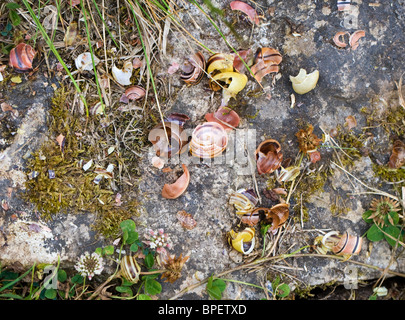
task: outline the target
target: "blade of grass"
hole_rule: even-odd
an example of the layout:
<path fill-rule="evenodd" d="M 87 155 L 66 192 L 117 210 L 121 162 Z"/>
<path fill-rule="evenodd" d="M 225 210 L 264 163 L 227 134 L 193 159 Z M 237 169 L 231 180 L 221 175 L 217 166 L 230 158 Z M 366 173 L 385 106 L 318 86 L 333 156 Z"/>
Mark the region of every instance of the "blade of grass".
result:
<path fill-rule="evenodd" d="M 145 57 L 145 61 L 147 66 L 148 72 L 150 75 L 151 82 L 153 89 L 157 105 L 161 119 L 161 120 L 165 134 L 168 143 L 170 146 L 170 141 L 168 137 L 167 131 L 164 123 L 164 119 L 159 102 L 159 98 L 157 92 L 156 86 L 154 80 L 153 74 L 151 68 L 149 59 L 142 35 L 142 31 L 138 21 L 136 12 L 135 11 L 135 7 L 132 1 L 130 0 L 126 0 L 129 5 L 135 21 L 140 39 L 143 50 Z M 139 3 L 135 0 L 137 3 L 139 7 Z"/>
<path fill-rule="evenodd" d="M 95 0 L 92 0 L 97 12 L 98 12 L 99 16 L 102 21 L 104 26 L 111 38 L 117 48 L 119 47 L 119 46 L 116 41 L 107 25 L 103 16 L 101 13 Z"/>
<path fill-rule="evenodd" d="M 86 109 L 86 115 L 88 118 L 89 114 L 88 107 L 85 97 L 83 95 L 81 90 L 67 66 L 61 57 L 53 44 L 52 40 L 50 39 L 35 13 L 30 5 L 27 0 L 22 0 L 22 1 L 29 12 L 31 17 L 40 31 L 45 41 L 49 47 L 64 69 L 67 73 L 76 89 Z"/>
<path fill-rule="evenodd" d="M 102 108 L 104 114 L 105 112 L 105 104 L 104 104 L 99 83 L 97 71 L 95 64 L 94 58 L 94 54 L 91 43 L 90 34 L 87 21 L 87 11 L 85 7 L 84 8 L 83 0 L 80 0 L 85 26 L 87 37 L 90 52 L 92 61 L 93 69 L 94 72 L 97 89 L 97 90 Z"/>
<path fill-rule="evenodd" d="M 0 288 L 0 292 L 1 292 L 8 288 L 12 286 L 16 283 L 18 282 L 27 275 L 31 272 L 32 268 L 36 267 L 35 266 L 35 262 L 34 265 L 27 271 L 25 273 L 14 280 L 8 283 L 2 287 Z"/>

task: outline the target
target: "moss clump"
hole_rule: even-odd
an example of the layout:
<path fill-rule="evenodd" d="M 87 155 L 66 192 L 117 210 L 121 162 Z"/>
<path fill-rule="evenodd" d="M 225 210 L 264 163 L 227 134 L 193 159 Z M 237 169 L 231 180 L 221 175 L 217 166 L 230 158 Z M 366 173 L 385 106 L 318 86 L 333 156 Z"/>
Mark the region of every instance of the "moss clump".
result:
<path fill-rule="evenodd" d="M 404 181 L 405 179 L 405 170 L 403 167 L 396 169 L 392 169 L 385 165 L 380 165 L 373 163 L 373 171 L 375 175 L 388 182 L 395 182 Z"/>
<path fill-rule="evenodd" d="M 87 212 L 94 213 L 96 217 L 93 228 L 105 237 L 114 237 L 119 231 L 120 222 L 137 215 L 138 202 L 130 198 L 131 194 L 124 186 L 118 185 L 119 181 L 112 175 L 105 174 L 101 181 L 94 180 L 101 173 L 94 168 L 105 169 L 109 163 L 118 168 L 124 161 L 118 152 L 105 155 L 104 151 L 106 143 L 105 139 L 96 132 L 88 129 L 97 127 L 97 119 L 84 119 L 73 114 L 68 108 L 66 101 L 67 94 L 62 87 L 55 95 L 50 112 L 48 138 L 27 162 L 28 177 L 24 199 L 34 203 L 42 217 L 46 220 L 59 213 L 83 213 Z M 94 165 L 85 171 L 82 166 L 90 161 L 94 160 Z M 56 139 L 60 135 L 64 135 L 64 142 L 60 143 Z M 119 192 L 123 194 L 122 198 L 116 198 Z"/>

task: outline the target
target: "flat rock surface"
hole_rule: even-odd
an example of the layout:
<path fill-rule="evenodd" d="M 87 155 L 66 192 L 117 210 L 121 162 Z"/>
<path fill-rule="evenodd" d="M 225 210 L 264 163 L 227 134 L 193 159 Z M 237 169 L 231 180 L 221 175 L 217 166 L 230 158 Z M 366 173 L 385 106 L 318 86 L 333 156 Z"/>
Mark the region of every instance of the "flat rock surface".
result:
<path fill-rule="evenodd" d="M 275 204 L 262 193 L 271 175 L 257 175 L 254 151 L 263 140 L 271 138 L 280 141 L 285 158 L 295 159 L 298 153 L 298 144 L 295 135 L 302 123 L 312 124 L 318 137 L 338 126 L 344 126 L 346 117 L 354 116 L 357 121 L 356 133 L 366 126 L 366 115 L 360 111 L 380 96 L 396 96 L 395 83 L 405 70 L 404 47 L 405 10 L 403 0 L 394 3 L 355 1 L 348 12 L 338 12 L 335 1 L 269 1 L 258 1 L 263 19 L 258 27 L 243 19 L 243 14 L 230 10 L 228 2 L 218 1 L 213 4 L 225 11 L 224 20 L 232 22 L 234 33 L 219 19 L 218 24 L 229 42 L 237 49 L 271 47 L 279 50 L 283 58 L 278 77 L 267 75 L 262 82 L 263 89 L 250 77 L 246 87 L 230 104 L 241 117 L 241 124 L 232 132 L 228 150 L 223 156 L 211 161 L 199 161 L 187 155 L 171 158 L 165 167 L 173 170 L 164 172 L 151 165 L 152 147 L 144 151 L 140 167 L 139 197 L 142 207 L 140 216 L 134 218 L 141 236 L 149 228 L 163 228 L 171 237 L 174 246 L 171 252 L 190 256 L 182 272 L 182 277 L 173 284 L 163 283 L 162 299 L 173 297 L 184 289 L 205 278 L 234 268 L 261 255 L 263 242 L 260 229 L 256 226 L 256 248 L 250 256 L 243 256 L 233 251 L 227 242 L 227 232 L 238 227 L 240 220 L 229 200 L 231 193 L 241 188 L 258 190 L 262 208 Z M 63 263 L 71 266 L 80 254 L 103 243 L 88 226 L 93 219 L 92 215 L 62 215 L 49 222 L 43 222 L 31 205 L 19 200 L 18 195 L 24 188 L 24 156 L 37 148 L 45 137 L 45 118 L 53 88 L 42 84 L 48 79 L 37 79 L 32 83 L 37 95 L 28 98 L 23 92 L 34 90 L 25 83 L 3 91 L 3 97 L 19 111 L 15 136 L 0 148 L 0 198 L 8 202 L 9 208 L 0 213 L 0 259 L 6 263 L 18 261 L 25 265 L 40 262 L 55 263 L 59 254 Z M 363 235 L 369 227 L 362 219 L 362 213 L 368 209 L 372 195 L 347 195 L 351 193 L 368 191 L 363 185 L 343 171 L 334 167 L 323 188 L 313 193 L 307 206 L 309 217 L 301 218 L 298 202 L 291 203 L 290 218 L 273 252 L 265 251 L 268 255 L 287 253 L 312 244 L 316 237 L 331 230 Z M 274 263 L 270 261 L 251 271 L 243 269 L 225 274 L 225 278 L 262 285 L 278 273 L 293 287 L 343 283 L 349 279 L 366 280 L 378 278 L 381 272 L 349 262 L 354 261 L 405 273 L 404 256 L 391 261 L 391 248 L 384 240 L 371 246 L 364 238 L 362 252 L 346 263 L 323 257 L 296 257 Z M 204 121 L 205 114 L 216 110 L 221 102 L 221 93 L 209 90 L 207 77 L 197 86 L 185 87 L 178 73 L 170 76 L 166 71 L 173 61 L 181 64 L 195 44 L 187 41 L 172 28 L 166 55 L 162 57 L 158 77 L 168 84 L 171 99 L 163 105 L 165 115 L 175 112 L 185 113 L 191 118 L 184 127 L 188 133 Z M 358 158 L 349 172 L 369 186 L 377 186 L 379 182 L 372 169 L 372 159 L 387 160 L 392 147 L 384 132 L 376 130 L 373 138 L 382 155 L 369 155 Z M 183 19 L 191 24 L 189 12 L 201 28 L 191 29 L 193 36 L 215 52 L 230 52 L 229 48 L 197 9 L 191 6 L 183 14 Z M 301 68 L 320 71 L 319 82 L 314 90 L 304 95 L 295 94 L 295 106 L 291 106 L 292 87 L 288 76 L 297 74 Z M 171 200 L 162 198 L 161 193 L 164 184 L 174 182 L 182 173 L 181 163 L 186 164 L 190 172 L 190 185 L 181 197 Z M 223 296 L 228 299 L 258 299 L 266 297 L 262 290 L 230 281 Z M 331 40 L 339 30 L 351 33 L 363 29 L 365 33 L 356 50 L 338 49 Z M 175 216 L 181 210 L 191 213 L 198 225 L 192 230 L 185 230 Z M 201 286 L 178 297 L 184 299 L 207 299 L 205 287 Z M 344 200 L 347 213 L 332 215 L 331 207 L 338 195 Z M 334 154 L 333 148 L 322 148 L 320 165 Z M 267 249 L 276 241 L 277 234 L 267 239 Z M 210 53 L 202 51 L 207 59 Z"/>

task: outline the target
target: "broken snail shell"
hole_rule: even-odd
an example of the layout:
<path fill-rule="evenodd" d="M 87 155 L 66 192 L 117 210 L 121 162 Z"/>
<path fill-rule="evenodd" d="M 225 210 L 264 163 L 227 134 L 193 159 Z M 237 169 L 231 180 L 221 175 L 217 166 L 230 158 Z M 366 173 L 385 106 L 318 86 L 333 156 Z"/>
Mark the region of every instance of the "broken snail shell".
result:
<path fill-rule="evenodd" d="M 404 165 L 405 163 L 405 143 L 404 143 L 400 140 L 395 140 L 393 144 L 393 147 L 391 155 L 388 163 L 388 167 L 392 169 L 398 169 Z"/>
<path fill-rule="evenodd" d="M 250 48 L 246 50 L 238 50 L 237 53 L 239 54 L 232 53 L 234 56 L 233 66 L 236 71 L 242 73 L 245 69 L 245 64 L 249 66 L 253 65 L 253 53 L 251 49 Z M 244 61 L 245 63 L 242 62 Z"/>
<path fill-rule="evenodd" d="M 121 260 L 120 265 L 121 271 L 121 275 L 128 281 L 134 284 L 138 282 L 141 269 L 136 260 L 135 257 L 131 256 L 124 256 Z"/>
<path fill-rule="evenodd" d="M 148 139 L 153 145 L 155 152 L 158 157 L 170 157 L 176 154 L 182 153 L 186 151 L 187 138 L 183 133 L 183 127 L 178 123 L 174 121 L 165 121 L 164 124 L 160 123 L 156 126 L 149 132 Z M 165 131 L 166 131 L 169 141 L 167 141 Z"/>
<path fill-rule="evenodd" d="M 358 48 L 359 44 L 359 42 L 360 38 L 365 37 L 365 31 L 363 30 L 358 30 L 351 35 L 349 39 L 349 43 L 351 47 L 352 50 L 356 50 Z"/>
<path fill-rule="evenodd" d="M 245 213 L 241 218 L 242 223 L 243 223 L 250 226 L 254 226 L 258 224 L 260 220 L 260 216 L 259 211 L 255 210 L 254 210 L 249 213 Z"/>
<path fill-rule="evenodd" d="M 245 190 L 247 189 L 241 189 L 237 191 L 232 193 L 230 197 L 229 203 L 233 205 L 237 211 L 236 210 L 236 214 L 241 215 L 251 213 L 258 201 L 258 198 L 256 194 L 253 189 Z"/>
<path fill-rule="evenodd" d="M 182 167 L 184 172 L 173 184 L 165 184 L 162 190 L 162 196 L 167 199 L 175 199 L 182 195 L 185 191 L 189 185 L 190 177 L 189 171 L 186 165 L 182 163 Z"/>
<path fill-rule="evenodd" d="M 289 204 L 285 203 L 280 203 L 270 208 L 269 213 L 270 214 L 275 214 L 279 219 L 279 226 L 281 226 L 285 223 L 289 216 Z"/>
<path fill-rule="evenodd" d="M 218 73 L 229 72 L 234 72 L 233 67 L 234 57 L 232 54 L 216 53 L 209 57 L 209 58 L 207 62 L 207 73 L 212 76 L 218 74 Z"/>
<path fill-rule="evenodd" d="M 20 71 L 28 71 L 32 69 L 32 64 L 34 59 L 36 55 L 36 51 L 29 45 L 24 43 L 20 43 L 10 51 L 9 62 L 10 66 L 12 66 L 15 70 Z"/>
<path fill-rule="evenodd" d="M 274 212 L 272 212 L 270 208 L 260 207 L 253 210 L 252 214 L 260 214 L 261 211 L 264 215 L 264 223 L 268 225 L 271 225 L 270 229 L 267 231 L 274 232 L 278 229 L 281 225 L 279 216 Z"/>
<path fill-rule="evenodd" d="M 296 178 L 300 173 L 300 167 L 295 166 L 291 166 L 286 168 L 280 167 L 280 171 L 276 171 L 276 178 L 279 183 L 283 183 L 295 180 Z"/>
<path fill-rule="evenodd" d="M 146 90 L 142 87 L 137 85 L 129 87 L 125 91 L 125 96 L 130 100 L 138 100 L 142 99 L 145 95 L 146 94 Z"/>
<path fill-rule="evenodd" d="M 308 75 L 306 70 L 301 68 L 297 76 L 293 77 L 294 76 L 290 76 L 290 81 L 292 82 L 292 86 L 295 92 L 299 94 L 303 94 L 307 93 L 315 88 L 317 84 L 319 77 L 319 72 L 320 71 L 316 70 L 309 74 Z"/>
<path fill-rule="evenodd" d="M 213 158 L 220 155 L 226 148 L 228 141 L 228 136 L 224 128 L 219 123 L 215 122 L 205 122 L 194 129 L 191 140 L 189 144 L 189 149 L 192 155 L 201 158 Z"/>
<path fill-rule="evenodd" d="M 362 243 L 362 239 L 361 237 L 356 235 L 357 236 L 348 235 L 350 234 L 346 231 L 340 238 L 339 242 L 334 246 L 332 247 L 332 251 L 337 255 L 354 255 L 358 254 L 361 250 Z"/>
<path fill-rule="evenodd" d="M 341 32 L 337 32 L 333 38 L 333 42 L 336 43 L 334 44 L 340 48 L 344 48 L 347 47 L 347 43 L 346 43 L 340 39 L 344 38 L 345 35 L 349 35 L 349 32 L 345 31 L 339 31 Z"/>
<path fill-rule="evenodd" d="M 185 61 L 181 68 L 182 70 L 180 77 L 186 84 L 191 85 L 195 85 L 199 83 L 203 77 L 205 68 L 206 68 L 206 61 L 204 57 L 201 52 L 198 52 L 189 58 Z"/>
<path fill-rule="evenodd" d="M 223 90 L 223 97 L 221 106 L 226 106 L 231 98 L 234 98 L 246 85 L 248 79 L 246 75 L 235 72 L 224 72 L 218 74 L 213 77 L 213 81 L 214 80 L 221 83 L 225 83 Z"/>
<path fill-rule="evenodd" d="M 282 57 L 278 50 L 271 48 L 265 47 L 263 48 L 259 48 L 256 52 L 254 60 L 254 65 L 250 68 L 255 78 L 259 82 L 261 82 L 262 78 L 266 75 L 270 73 L 276 73 L 280 70 L 278 65 L 282 62 Z"/>
<path fill-rule="evenodd" d="M 257 148 L 255 153 L 258 172 L 260 174 L 271 173 L 278 169 L 281 165 L 283 158 L 283 156 L 279 142 L 273 139 L 269 139 L 262 142 Z"/>
<path fill-rule="evenodd" d="M 93 70 L 93 65 L 92 56 L 90 52 L 86 52 L 81 54 L 75 59 L 75 64 L 77 69 L 81 71 L 89 71 Z M 95 65 L 97 65 L 98 64 L 100 60 L 95 56 L 93 54 L 94 64 Z"/>
<path fill-rule="evenodd" d="M 242 231 L 237 233 L 233 230 L 232 229 L 229 233 L 228 231 L 228 242 L 233 248 L 239 252 L 247 255 L 253 251 L 255 244 L 255 231 L 253 228 L 247 227 L 249 228 L 246 228 Z"/>
<path fill-rule="evenodd" d="M 208 113 L 205 115 L 205 119 L 209 122 L 216 122 L 223 126 L 225 130 L 230 130 L 235 129 L 238 125 L 240 121 L 240 118 L 238 114 L 233 110 L 227 107 L 223 106 L 222 106 L 214 113 Z"/>
<path fill-rule="evenodd" d="M 131 61 L 130 62 L 129 60 L 124 62 L 122 69 L 117 68 L 114 63 L 112 70 L 112 74 L 114 78 L 119 84 L 124 86 L 126 85 L 130 85 L 131 83 L 130 79 L 132 76 L 133 69 L 133 65 Z"/>

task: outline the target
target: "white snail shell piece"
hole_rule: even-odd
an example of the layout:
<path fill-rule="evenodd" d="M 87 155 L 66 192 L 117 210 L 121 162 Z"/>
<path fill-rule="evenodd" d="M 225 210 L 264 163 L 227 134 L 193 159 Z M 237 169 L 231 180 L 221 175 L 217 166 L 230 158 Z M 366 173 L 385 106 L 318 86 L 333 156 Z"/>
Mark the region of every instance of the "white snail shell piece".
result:
<path fill-rule="evenodd" d="M 295 92 L 299 94 L 304 94 L 312 90 L 316 87 L 319 77 L 319 72 L 320 71 L 316 70 L 309 74 L 308 75 L 306 70 L 301 68 L 297 76 L 293 77 L 294 76 L 290 76 L 290 81 L 292 82 L 292 86 Z"/>
<path fill-rule="evenodd" d="M 298 176 L 300 173 L 300 167 L 292 166 L 285 168 L 281 167 L 279 173 L 277 170 L 276 173 L 277 177 L 277 181 L 280 183 L 283 183 L 295 180 Z"/>
<path fill-rule="evenodd" d="M 124 278 L 130 282 L 134 284 L 138 282 L 139 280 L 139 275 L 141 271 L 141 269 L 134 257 L 130 256 L 124 256 L 121 260 L 120 266 L 121 268 L 121 273 Z"/>
<path fill-rule="evenodd" d="M 255 231 L 254 229 L 249 227 L 240 232 L 236 233 L 233 229 L 228 234 L 228 243 L 237 251 L 246 255 L 252 252 L 255 246 Z"/>
<path fill-rule="evenodd" d="M 115 80 L 120 84 L 126 86 L 124 85 L 129 85 L 131 84 L 130 79 L 132 75 L 133 69 L 133 65 L 131 61 L 125 61 L 122 69 L 117 68 L 114 64 L 112 68 L 112 73 Z"/>
<path fill-rule="evenodd" d="M 77 69 L 83 71 L 89 71 L 93 70 L 93 66 L 92 57 L 90 52 L 86 52 L 81 54 L 75 59 L 75 64 Z M 94 63 L 94 65 L 97 65 L 100 61 L 97 57 L 93 55 Z"/>
<path fill-rule="evenodd" d="M 220 155 L 226 148 L 228 141 L 228 136 L 226 131 L 219 123 L 213 122 L 206 122 L 201 125 L 198 125 L 194 130 L 192 134 L 192 138 L 189 144 L 189 149 L 192 155 L 201 158 L 213 158 Z"/>

